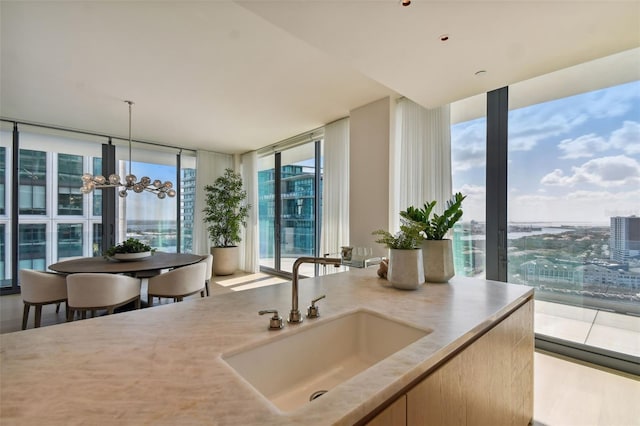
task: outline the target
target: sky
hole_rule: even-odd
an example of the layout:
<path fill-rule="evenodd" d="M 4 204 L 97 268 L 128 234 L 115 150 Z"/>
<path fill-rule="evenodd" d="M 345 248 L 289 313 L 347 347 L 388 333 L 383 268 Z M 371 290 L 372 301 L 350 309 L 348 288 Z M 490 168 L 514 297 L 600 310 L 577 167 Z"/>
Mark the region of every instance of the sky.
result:
<path fill-rule="evenodd" d="M 508 135 L 508 222 L 536 222 L 608 224 L 611 216 L 640 215 L 640 81 L 625 84 L 510 111 Z M 464 203 L 464 220 L 485 221 L 486 120 L 481 118 L 452 126 L 452 158 L 453 190 L 469 195 Z"/>
<path fill-rule="evenodd" d="M 126 198 L 127 208 L 127 220 L 134 220 L 138 218 L 157 221 L 164 220 L 176 220 L 177 215 L 176 208 L 177 197 L 173 198 L 158 199 L 157 195 L 145 191 L 139 195 L 131 191 Z M 143 176 L 147 176 L 153 181 L 159 179 L 164 182 L 168 180 L 176 187 L 175 170 L 175 166 L 170 166 L 159 164 L 155 164 L 138 162 L 133 160 L 131 172 L 140 180 Z"/>

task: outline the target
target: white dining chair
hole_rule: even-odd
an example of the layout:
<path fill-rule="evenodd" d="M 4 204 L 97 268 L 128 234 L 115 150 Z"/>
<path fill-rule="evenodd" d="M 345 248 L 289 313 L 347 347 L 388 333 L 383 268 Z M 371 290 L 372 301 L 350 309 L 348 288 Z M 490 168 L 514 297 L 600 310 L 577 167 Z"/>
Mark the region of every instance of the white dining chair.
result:
<path fill-rule="evenodd" d="M 124 275 L 100 273 L 78 273 L 67 276 L 68 311 L 67 320 L 72 321 L 76 311 L 80 312 L 83 320 L 86 316 L 87 311 L 91 311 L 93 317 L 97 310 L 106 310 L 108 314 L 113 314 L 115 309 L 135 301 L 135 308 L 140 309 L 140 293 L 141 283 L 139 279 Z"/>
<path fill-rule="evenodd" d="M 170 298 L 179 303 L 185 297 L 199 292 L 201 297 L 205 297 L 206 275 L 207 262 L 204 260 L 194 264 L 174 269 L 148 279 L 148 306 L 152 306 L 154 298 Z"/>
<path fill-rule="evenodd" d="M 23 269 L 19 271 L 19 282 L 24 305 L 22 325 L 22 331 L 27 328 L 28 317 L 31 305 L 35 307 L 35 312 L 34 327 L 37 328 L 41 326 L 41 318 L 42 306 L 49 304 L 56 304 L 56 313 L 59 313 L 60 303 L 66 303 L 68 312 L 67 293 L 66 280 L 64 275 L 28 269 Z"/>
<path fill-rule="evenodd" d="M 208 254 L 205 259 L 201 261 L 205 263 L 206 267 L 205 280 L 205 286 L 206 296 L 208 297 L 210 294 L 210 282 L 213 275 L 213 255 L 209 254 Z"/>

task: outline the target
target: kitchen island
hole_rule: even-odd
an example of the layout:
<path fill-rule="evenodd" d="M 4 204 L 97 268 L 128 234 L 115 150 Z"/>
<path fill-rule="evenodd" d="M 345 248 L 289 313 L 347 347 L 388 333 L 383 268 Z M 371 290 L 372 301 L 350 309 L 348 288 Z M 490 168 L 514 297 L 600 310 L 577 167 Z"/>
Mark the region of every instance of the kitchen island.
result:
<path fill-rule="evenodd" d="M 321 316 L 277 331 L 268 330 L 269 317 L 257 315 L 259 310 L 277 309 L 285 319 L 291 305 L 291 284 L 282 284 L 91 319 L 1 335 L 0 421 L 1 425 L 24 424 L 71 425 L 75 424 L 296 425 L 365 424 L 402 424 L 391 410 L 415 417 L 415 402 L 434 388 L 426 380 L 449 365 L 458 378 L 466 371 L 456 373 L 454 360 L 469 371 L 479 371 L 500 387 L 486 361 L 521 354 L 514 364 L 525 373 L 506 377 L 508 386 L 515 386 L 519 406 L 515 409 L 526 422 L 515 420 L 513 424 L 526 424 L 532 415 L 533 329 L 532 290 L 528 287 L 455 276 L 448 284 L 425 284 L 415 291 L 403 291 L 392 288 L 387 281 L 377 277 L 375 267 L 300 280 L 299 296 L 301 311 L 318 295 L 327 294 L 320 303 Z M 299 333 L 322 322 L 359 309 L 363 309 L 430 331 L 427 335 L 332 389 L 321 397 L 292 411 L 283 412 L 257 391 L 222 359 L 225 354 L 292 333 Z M 519 337 L 498 335 L 498 344 L 487 341 L 480 356 L 474 352 L 467 358 L 460 358 L 501 324 L 507 324 L 510 330 L 517 326 Z M 467 395 L 460 400 L 468 408 L 454 410 L 469 417 L 475 408 Z M 492 395 L 489 389 L 473 391 Z M 517 318 L 514 323 L 506 323 L 509 317 Z M 510 366 L 498 365 L 500 372 Z"/>

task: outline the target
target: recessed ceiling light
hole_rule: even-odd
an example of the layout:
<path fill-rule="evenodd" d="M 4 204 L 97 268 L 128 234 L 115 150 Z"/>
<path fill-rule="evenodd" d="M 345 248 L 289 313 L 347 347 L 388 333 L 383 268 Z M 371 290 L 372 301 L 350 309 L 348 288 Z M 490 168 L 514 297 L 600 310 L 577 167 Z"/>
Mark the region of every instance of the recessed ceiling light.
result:
<path fill-rule="evenodd" d="M 441 40 L 439 41 L 445 42 L 449 40 L 449 35 L 447 34 L 442 34 L 443 35 L 440 35 L 439 39 Z"/>
<path fill-rule="evenodd" d="M 479 70 L 475 72 L 475 75 L 478 76 L 483 76 L 488 72 L 485 70 Z"/>
<path fill-rule="evenodd" d="M 411 4 L 411 0 L 401 0 L 401 5 L 407 7 L 405 6 L 409 6 Z"/>

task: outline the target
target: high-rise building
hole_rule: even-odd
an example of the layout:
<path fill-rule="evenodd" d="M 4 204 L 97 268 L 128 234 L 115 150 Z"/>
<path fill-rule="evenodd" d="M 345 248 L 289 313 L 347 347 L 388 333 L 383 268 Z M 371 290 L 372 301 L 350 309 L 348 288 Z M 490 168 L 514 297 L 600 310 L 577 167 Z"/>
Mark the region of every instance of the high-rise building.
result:
<path fill-rule="evenodd" d="M 309 256 L 315 254 L 315 181 L 315 173 L 311 168 L 297 165 L 287 165 L 281 167 L 281 219 L 281 254 L 285 257 L 297 257 L 305 255 Z M 258 171 L 259 195 L 259 205 L 258 212 L 262 230 L 268 230 L 275 222 L 275 209 L 271 207 L 274 201 L 273 189 L 275 180 L 275 173 L 274 169 Z M 262 258 L 273 256 L 273 246 L 261 242 L 266 241 L 273 242 L 273 239 L 261 238 L 260 253 Z"/>
<path fill-rule="evenodd" d="M 636 257 L 640 257 L 640 217 L 634 216 L 628 217 L 611 217 L 610 232 L 610 259 L 619 262 L 624 263 L 628 262 L 630 258 Z"/>
<path fill-rule="evenodd" d="M 196 180 L 196 170 L 191 168 L 182 168 L 181 187 L 181 215 L 182 237 L 182 243 L 181 252 L 191 252 L 193 248 L 193 229 L 195 206 Z"/>

